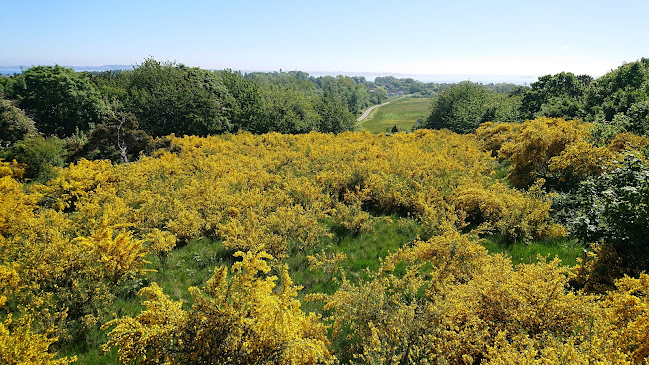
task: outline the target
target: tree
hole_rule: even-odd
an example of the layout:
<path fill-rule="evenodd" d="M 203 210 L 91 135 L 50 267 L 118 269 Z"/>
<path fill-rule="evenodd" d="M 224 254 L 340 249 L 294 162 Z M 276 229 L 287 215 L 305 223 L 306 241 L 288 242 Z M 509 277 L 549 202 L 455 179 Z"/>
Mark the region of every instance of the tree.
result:
<path fill-rule="evenodd" d="M 93 159 L 108 159 L 114 162 L 123 162 L 127 163 L 136 159 L 140 153 L 149 150 L 153 143 L 153 138 L 140 129 L 136 118 L 131 114 L 118 113 L 99 125 L 90 132 L 88 136 L 88 141 L 83 148 L 82 152 L 85 157 Z"/>
<path fill-rule="evenodd" d="M 263 106 L 262 92 L 258 83 L 254 80 L 244 78 L 240 73 L 229 70 L 225 70 L 220 73 L 220 78 L 226 88 L 234 100 L 227 112 L 234 131 L 241 130 L 247 130 L 255 132 L 266 129 L 263 126 L 265 118 Z"/>
<path fill-rule="evenodd" d="M 28 136 L 35 136 L 37 133 L 34 122 L 30 118 L 25 115 L 24 111 L 16 107 L 8 100 L 0 99 L 0 150 L 9 147 L 18 141 Z"/>
<path fill-rule="evenodd" d="M 336 77 L 327 76 L 320 78 L 320 86 L 327 97 L 332 95 L 338 98 L 346 105 L 350 112 L 356 115 L 360 114 L 364 108 L 368 106 L 370 97 L 366 86 L 357 82 L 355 79 L 350 77 L 340 75 Z"/>
<path fill-rule="evenodd" d="M 518 99 L 502 94 L 497 94 L 490 92 L 480 85 L 470 82 L 462 82 L 441 92 L 433 99 L 430 116 L 421 124 L 415 127 L 422 128 L 441 129 L 446 128 L 457 133 L 471 133 L 482 123 L 490 121 L 497 122 L 515 121 L 519 119 L 519 115 L 517 111 L 519 103 Z"/>
<path fill-rule="evenodd" d="M 355 120 L 354 116 L 347 108 L 341 100 L 333 96 L 328 95 L 324 95 L 316 103 L 316 109 L 320 117 L 320 124 L 318 127 L 318 131 L 325 133 L 339 133 L 348 130 L 353 130 L 355 126 Z"/>
<path fill-rule="evenodd" d="M 625 64 L 603 76 L 590 84 L 585 97 L 585 108 L 588 113 L 587 120 L 599 120 L 609 124 L 620 124 L 621 128 L 633 133 L 646 134 L 649 130 L 649 59 L 643 58 L 639 61 Z"/>
<path fill-rule="evenodd" d="M 290 86 L 276 85 L 268 85 L 263 90 L 265 117 L 264 123 L 260 127 L 252 130 L 257 133 L 275 132 L 286 133 L 306 133 L 317 130 L 320 123 L 320 117 L 315 109 L 315 96 L 301 91 Z"/>
<path fill-rule="evenodd" d="M 387 92 L 385 88 L 383 87 L 378 87 L 376 88 L 375 88 L 373 93 L 372 96 L 374 100 L 375 104 L 381 104 L 387 97 Z"/>
<path fill-rule="evenodd" d="M 587 75 L 577 76 L 571 73 L 562 72 L 554 75 L 546 75 L 539 78 L 537 82 L 531 84 L 531 89 L 524 92 L 521 109 L 526 119 L 531 119 L 540 116 L 569 119 L 581 118 L 584 114 L 583 109 L 583 96 L 592 78 Z"/>
<path fill-rule="evenodd" d="M 16 85 L 12 95 L 20 101 L 19 106 L 27 111 L 28 115 L 33 118 L 39 131 L 47 135 L 53 134 L 63 138 L 74 134 L 76 130 L 87 131 L 100 120 L 102 114 L 100 97 L 93 87 L 87 75 L 82 73 L 78 73 L 71 69 L 56 65 L 57 66 L 36 66 L 25 71 L 20 77 L 21 82 Z"/>
<path fill-rule="evenodd" d="M 183 65 L 169 62 L 162 63 L 150 58 L 135 68 L 129 76 L 128 94 L 124 111 L 133 113 L 141 124 L 141 128 L 151 136 L 164 136 L 172 133 L 203 136 L 232 130 L 232 125 L 228 117 L 227 111 L 233 100 L 216 73 L 196 68 L 189 68 Z"/>

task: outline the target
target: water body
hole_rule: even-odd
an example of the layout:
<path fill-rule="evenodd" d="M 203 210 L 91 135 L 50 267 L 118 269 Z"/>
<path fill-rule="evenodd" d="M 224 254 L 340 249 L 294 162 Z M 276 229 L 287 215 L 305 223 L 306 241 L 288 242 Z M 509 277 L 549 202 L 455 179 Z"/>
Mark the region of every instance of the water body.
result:
<path fill-rule="evenodd" d="M 71 68 L 78 72 L 87 71 L 95 72 L 99 72 L 117 70 L 128 70 L 133 68 L 129 65 L 107 65 L 105 66 L 62 66 L 64 67 Z M 11 75 L 18 74 L 22 73 L 22 70 L 26 70 L 32 66 L 0 66 L 0 75 Z"/>
<path fill-rule="evenodd" d="M 0 75 L 8 75 L 19 74 L 23 71 L 19 68 L 21 67 L 0 67 Z"/>

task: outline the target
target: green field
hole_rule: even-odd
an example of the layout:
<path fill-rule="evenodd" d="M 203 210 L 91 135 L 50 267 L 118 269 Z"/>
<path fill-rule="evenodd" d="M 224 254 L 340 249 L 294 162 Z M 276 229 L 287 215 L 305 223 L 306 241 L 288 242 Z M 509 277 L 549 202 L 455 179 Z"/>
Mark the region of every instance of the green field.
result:
<path fill-rule="evenodd" d="M 427 98 L 419 98 L 407 97 L 377 108 L 364 120 L 358 123 L 359 129 L 365 129 L 372 133 L 381 133 L 391 130 L 395 125 L 401 130 L 410 130 L 418 119 L 424 119 L 428 116 L 430 107 L 431 99 Z"/>

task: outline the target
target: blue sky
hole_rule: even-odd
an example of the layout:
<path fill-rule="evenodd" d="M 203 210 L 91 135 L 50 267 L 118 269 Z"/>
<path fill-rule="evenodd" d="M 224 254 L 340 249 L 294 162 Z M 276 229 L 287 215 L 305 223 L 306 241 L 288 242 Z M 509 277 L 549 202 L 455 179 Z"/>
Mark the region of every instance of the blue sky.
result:
<path fill-rule="evenodd" d="M 121 1 L 66 1 L 0 0 L 0 66 L 50 64 L 93 66 L 115 64 L 137 64 L 150 55 L 161 61 L 169 60 L 203 68 L 249 70 L 284 70 L 406 73 L 411 74 L 483 74 L 542 75 L 564 71 L 599 76 L 620 65 L 649 55 L 649 0 L 586 1 L 554 0 L 538 1 L 423 1 L 417 0 L 377 1 L 270 1 L 235 0 L 227 1 Z"/>

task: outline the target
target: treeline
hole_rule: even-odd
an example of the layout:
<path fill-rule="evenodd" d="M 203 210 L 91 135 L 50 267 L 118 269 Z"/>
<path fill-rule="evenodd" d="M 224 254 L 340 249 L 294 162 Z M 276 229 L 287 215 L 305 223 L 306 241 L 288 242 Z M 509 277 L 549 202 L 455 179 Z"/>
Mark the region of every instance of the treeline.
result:
<path fill-rule="evenodd" d="M 285 133 L 307 133 L 313 131 L 337 133 L 355 128 L 355 116 L 372 103 L 367 86 L 349 77 L 325 77 L 314 80 L 306 74 L 294 73 L 242 74 L 228 70 L 214 72 L 173 63 L 148 59 L 128 71 L 95 73 L 79 72 L 59 66 L 35 66 L 15 76 L 0 79 L 0 91 L 3 97 L 0 107 L 1 125 L 0 140 L 2 147 L 0 158 L 15 159 L 30 166 L 27 172 L 28 177 L 46 180 L 49 175 L 47 167 L 75 161 L 82 157 L 127 162 L 168 144 L 167 138 L 170 134 L 203 136 L 247 130 L 256 133 L 276 132 Z"/>
<path fill-rule="evenodd" d="M 84 158 L 128 162 L 169 144 L 170 134 L 203 136 L 242 131 L 257 133 L 275 132 L 296 134 L 312 132 L 337 133 L 355 128 L 355 118 L 369 105 L 382 103 L 391 95 L 407 94 L 434 98 L 430 116 L 417 124 L 415 128 L 447 128 L 458 133 L 469 133 L 485 122 L 520 122 L 542 116 L 582 120 L 596 124 L 593 134 L 609 138 L 622 131 L 646 134 L 649 115 L 649 60 L 645 59 L 624 65 L 596 80 L 589 76 L 564 73 L 543 76 L 529 87 L 506 84 L 478 84 L 467 82 L 456 84 L 423 83 L 410 78 L 380 77 L 371 82 L 360 76 L 315 77 L 300 71 L 240 74 L 229 70 L 210 71 L 170 62 L 160 62 L 150 58 L 130 70 L 93 73 L 76 71 L 59 66 L 35 66 L 18 75 L 0 78 L 0 158 L 19 161 L 28 165 L 27 178 L 46 180 L 51 176 L 52 166 L 59 166 Z"/>
<path fill-rule="evenodd" d="M 615 279 L 628 275 L 637 277 L 641 272 L 649 270 L 649 247 L 646 243 L 649 214 L 647 206 L 649 167 L 649 137 L 649 59 L 644 58 L 639 61 L 625 64 L 597 79 L 584 75 L 565 73 L 543 76 L 529 88 L 519 87 L 506 94 L 490 92 L 480 85 L 464 82 L 443 91 L 433 99 L 430 116 L 414 128 L 448 129 L 461 134 L 475 134 L 500 162 L 502 169 L 509 171 L 508 180 L 516 189 L 529 190 L 541 181 L 544 188 L 553 194 L 552 217 L 567 229 L 568 233 L 582 242 L 593 243 L 594 259 L 590 261 L 591 277 L 582 284 L 588 290 L 612 289 Z"/>
<path fill-rule="evenodd" d="M 446 128 L 459 133 L 471 133 L 483 122 L 521 122 L 539 117 L 562 118 L 595 123 L 596 129 L 593 133 L 611 136 L 624 131 L 645 135 L 649 129 L 649 59 L 643 58 L 638 61 L 625 64 L 597 79 L 587 75 L 577 75 L 566 72 L 541 77 L 529 87 L 514 87 L 508 90 L 498 89 L 501 93 L 491 92 L 482 85 L 466 82 L 459 83 L 439 93 L 433 101 L 431 115 L 414 128 Z"/>
<path fill-rule="evenodd" d="M 150 57 L 128 71 L 82 72 L 59 66 L 35 66 L 15 76 L 0 78 L 0 158 L 27 164 L 26 177 L 43 181 L 52 177 L 53 166 L 60 166 L 81 159 L 108 159 L 114 162 L 128 162 L 169 144 L 168 136 L 172 134 L 201 136 L 248 131 L 258 134 L 272 132 L 296 134 L 312 132 L 335 133 L 355 129 L 355 118 L 371 105 L 383 103 L 390 95 L 407 93 L 422 96 L 431 96 L 452 86 L 447 84 L 424 83 L 410 79 L 397 79 L 393 77 L 378 77 L 373 83 L 364 77 L 330 76 L 314 77 L 300 71 L 243 74 L 229 70 L 211 71 L 170 62 L 160 62 Z M 487 88 L 494 85 L 479 86 Z"/>

